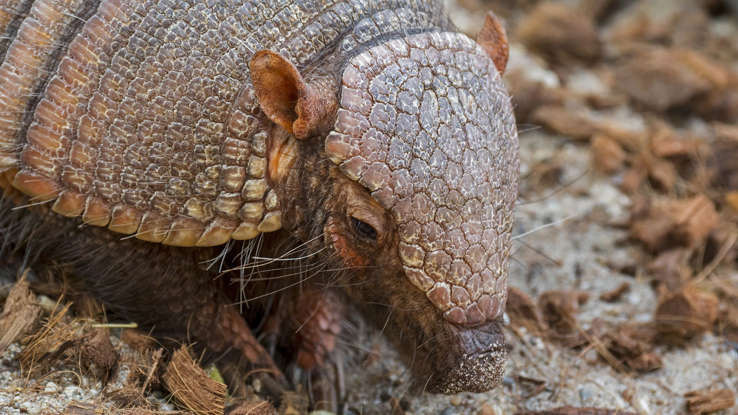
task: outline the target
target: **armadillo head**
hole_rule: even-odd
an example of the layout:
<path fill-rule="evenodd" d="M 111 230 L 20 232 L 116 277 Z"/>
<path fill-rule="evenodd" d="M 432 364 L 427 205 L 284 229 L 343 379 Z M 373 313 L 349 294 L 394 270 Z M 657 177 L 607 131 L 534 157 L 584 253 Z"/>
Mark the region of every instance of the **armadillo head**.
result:
<path fill-rule="evenodd" d="M 351 57 L 341 73 L 337 107 L 331 111 L 332 126 L 325 136 L 324 151 L 341 177 L 333 179 L 333 195 L 340 194 L 342 208 L 326 215 L 324 227 L 327 242 L 347 266 L 366 267 L 364 285 L 352 290 L 367 303 L 390 305 L 397 340 L 414 359 L 413 369 L 419 382 L 435 392 L 484 391 L 493 387 L 500 381 L 506 348 L 499 321 L 505 305 L 508 261 L 510 253 L 513 205 L 517 197 L 518 155 L 517 132 L 510 100 L 499 77 L 506 63 L 506 40 L 498 22 L 491 16 L 477 42 L 461 34 L 450 32 L 423 33 L 392 39 Z M 383 325 L 386 312 L 379 319 Z M 296 132 L 298 123 L 291 121 Z"/>

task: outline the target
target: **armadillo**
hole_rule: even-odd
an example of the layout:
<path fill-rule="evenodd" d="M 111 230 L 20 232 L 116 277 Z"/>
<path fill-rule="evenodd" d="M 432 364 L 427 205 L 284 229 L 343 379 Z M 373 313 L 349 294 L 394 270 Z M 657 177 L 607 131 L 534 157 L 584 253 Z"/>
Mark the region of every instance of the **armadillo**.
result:
<path fill-rule="evenodd" d="M 501 23 L 491 12 L 475 41 L 455 29 L 439 0 L 273 0 L 1 0 L 0 15 L 0 161 L 2 258 L 21 257 L 25 266 L 66 268 L 117 318 L 135 322 L 159 338 L 197 342 L 236 384 L 259 368 L 284 382 L 281 369 L 290 361 L 307 370 L 323 368 L 339 350 L 346 319 L 355 313 L 383 333 L 409 364 L 413 379 L 430 392 L 488 391 L 501 381 L 507 351 L 501 324 L 507 293 L 507 272 L 519 168 L 517 131 L 510 100 L 501 79 L 509 51 Z"/>

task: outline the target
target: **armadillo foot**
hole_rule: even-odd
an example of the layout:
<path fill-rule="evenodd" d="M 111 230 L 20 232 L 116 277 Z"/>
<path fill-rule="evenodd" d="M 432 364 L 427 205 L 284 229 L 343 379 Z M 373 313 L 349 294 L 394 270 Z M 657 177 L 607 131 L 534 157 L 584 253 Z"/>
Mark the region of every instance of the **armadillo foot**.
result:
<path fill-rule="evenodd" d="M 343 398 L 340 392 L 342 388 L 336 383 L 341 377 L 335 375 L 341 372 L 339 354 L 336 350 L 336 343 L 341 331 L 341 324 L 344 319 L 344 306 L 341 300 L 334 291 L 316 288 L 303 291 L 296 303 L 296 307 L 292 323 L 297 326 L 295 337 L 296 355 L 296 363 L 304 372 L 303 381 L 306 385 L 312 408 L 316 410 L 326 410 L 332 412 L 337 412 L 339 403 Z"/>
<path fill-rule="evenodd" d="M 323 410 L 334 413 L 339 413 L 338 406 L 343 403 L 344 397 L 342 395 L 343 387 L 340 383 L 342 382 L 342 377 L 336 375 L 342 372 L 342 368 L 339 368 L 340 362 L 335 362 L 323 368 L 311 371 L 309 375 L 309 395 L 312 406 L 314 410 Z"/>
<path fill-rule="evenodd" d="M 297 348 L 296 359 L 299 366 L 306 370 L 310 370 L 325 367 L 326 363 L 330 358 L 336 347 L 336 341 L 341 331 L 341 323 L 344 319 L 344 309 L 342 301 L 333 291 L 315 288 L 303 291 L 297 301 L 293 320 L 293 324 L 297 326 L 295 339 Z"/>
<path fill-rule="evenodd" d="M 229 387 L 231 394 L 237 395 L 244 390 L 240 387 L 246 383 L 257 379 L 265 394 L 277 400 L 288 387 L 287 381 L 281 370 L 276 366 L 270 355 L 253 335 L 246 322 L 234 308 L 229 306 L 221 306 L 214 327 L 211 327 L 211 335 L 207 336 L 207 348 L 216 354 L 214 360 Z"/>
<path fill-rule="evenodd" d="M 336 412 L 341 398 L 343 387 L 340 383 L 342 370 L 340 355 L 336 349 L 338 337 L 341 333 L 341 326 L 344 319 L 344 305 L 341 298 L 333 291 L 320 287 L 304 287 L 300 290 L 292 291 L 277 299 L 278 304 L 268 318 L 259 338 L 273 357 L 281 349 L 289 350 L 289 361 L 285 363 L 293 385 L 303 385 L 308 393 L 312 409 Z"/>

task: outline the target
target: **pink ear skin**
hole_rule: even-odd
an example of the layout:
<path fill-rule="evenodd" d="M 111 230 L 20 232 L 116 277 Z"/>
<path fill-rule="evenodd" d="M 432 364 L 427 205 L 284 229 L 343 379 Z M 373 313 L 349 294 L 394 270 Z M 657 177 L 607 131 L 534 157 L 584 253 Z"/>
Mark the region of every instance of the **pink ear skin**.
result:
<path fill-rule="evenodd" d="M 306 82 L 294 64 L 281 55 L 269 50 L 263 50 L 256 53 L 250 61 L 250 70 L 255 92 L 261 108 L 268 118 L 299 139 L 305 139 L 318 133 L 330 122 L 331 115 L 335 112 L 337 105 L 335 88 L 331 88 L 317 80 L 316 85 Z"/>
<path fill-rule="evenodd" d="M 507 37 L 503 26 L 501 22 L 494 13 L 490 11 L 486 15 L 484 24 L 477 36 L 477 42 L 485 51 L 493 61 L 501 76 L 505 71 L 509 55 L 509 47 Z"/>

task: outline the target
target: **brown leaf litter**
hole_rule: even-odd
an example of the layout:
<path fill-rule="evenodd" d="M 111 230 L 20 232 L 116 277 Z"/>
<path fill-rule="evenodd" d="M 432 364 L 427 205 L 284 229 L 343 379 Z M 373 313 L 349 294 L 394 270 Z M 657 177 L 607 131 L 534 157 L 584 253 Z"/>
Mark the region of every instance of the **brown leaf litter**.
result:
<path fill-rule="evenodd" d="M 673 248 L 660 253 L 646 265 L 646 271 L 652 280 L 652 284 L 660 291 L 672 291 L 677 290 L 685 284 L 693 275 L 692 268 L 689 263 L 690 258 L 692 255 L 692 250 L 685 248 Z"/>
<path fill-rule="evenodd" d="M 156 347 L 156 340 L 152 337 L 136 329 L 127 328 L 127 329 L 122 330 L 120 337 L 121 341 L 125 343 L 130 347 L 140 353 L 144 353 Z"/>
<path fill-rule="evenodd" d="M 698 195 L 687 199 L 655 198 L 646 202 L 646 206 L 639 206 L 639 210 L 632 213 L 630 231 L 633 238 L 641 242 L 651 251 L 660 251 L 670 246 L 683 246 L 692 248 L 704 244 L 709 233 L 719 224 L 720 218 L 713 202 L 706 195 Z"/>
<path fill-rule="evenodd" d="M 257 399 L 239 403 L 237 406 L 229 408 L 226 413 L 229 415 L 277 415 L 278 413 L 271 403 L 263 400 Z"/>
<path fill-rule="evenodd" d="M 69 305 L 63 307 L 59 307 L 46 321 L 41 329 L 24 340 L 25 346 L 19 356 L 19 360 L 24 371 L 32 373 L 40 372 L 47 373 L 51 372 L 55 364 L 59 362 L 70 364 L 84 372 L 91 373 L 102 380 L 104 387 L 117 370 L 119 357 L 111 342 L 108 330 L 104 328 L 95 328 L 91 326 L 89 321 L 75 320 L 68 317 Z"/>
<path fill-rule="evenodd" d="M 559 342 L 569 347 L 574 347 L 585 342 L 576 320 L 576 315 L 580 306 L 587 302 L 589 295 L 585 292 L 553 290 L 545 292 L 539 296 L 538 305 L 542 316 L 548 327 L 548 338 Z"/>
<path fill-rule="evenodd" d="M 88 374 L 101 381 L 103 393 L 109 400 L 116 403 L 118 408 L 134 411 L 130 413 L 152 413 L 153 408 L 143 394 L 159 384 L 157 370 L 162 354 L 161 348 L 142 356 L 138 362 L 126 362 L 130 369 L 128 381 L 121 389 L 105 392 L 108 382 L 117 372 L 120 359 L 117 351 L 111 342 L 109 330 L 104 327 L 95 327 L 92 320 L 72 318 L 70 314 L 70 304 L 64 305 L 58 303 L 50 308 L 51 314 L 44 318 L 42 323 L 24 337 L 14 339 L 21 342 L 22 349 L 18 357 L 22 372 L 29 377 L 51 377 L 68 372 L 63 368 L 70 367 L 74 373 Z M 5 306 L 6 310 L 17 310 L 17 305 L 24 303 L 38 308 L 35 297 L 30 291 L 26 282 L 22 280 L 15 284 Z M 66 413 L 100 413 L 106 409 L 98 404 L 73 404 L 68 405 Z M 6 321 L 19 313 L 3 313 L 2 323 Z M 41 310 L 33 312 L 40 319 Z M 90 310 L 96 310 L 98 306 L 92 305 Z M 126 359 L 130 359 L 130 355 L 126 355 Z"/>
<path fill-rule="evenodd" d="M 596 134 L 592 139 L 591 146 L 593 165 L 595 169 L 604 173 L 613 173 L 621 169 L 626 161 L 627 155 L 620 144 L 615 140 L 603 134 Z"/>
<path fill-rule="evenodd" d="M 305 395 L 297 392 L 286 391 L 282 395 L 282 401 L 279 408 L 279 413 L 285 415 L 300 415 L 308 412 L 309 402 Z"/>
<path fill-rule="evenodd" d="M 28 377 L 55 376 L 69 371 L 61 370 L 67 366 L 75 373 L 90 375 L 102 382 L 102 401 L 91 403 L 71 403 L 64 412 L 70 414 L 98 414 L 108 412 L 110 403 L 115 405 L 116 414 L 157 414 L 156 406 L 145 397 L 151 392 L 165 387 L 181 407 L 197 414 L 222 414 L 225 408 L 226 386 L 210 378 L 205 372 L 189 355 L 188 350 L 184 347 L 175 352 L 167 366 L 164 357 L 164 350 L 150 336 L 133 329 L 123 330 L 120 337 L 134 352 L 123 354 L 122 360 L 111 341 L 108 328 L 93 324 L 92 320 L 71 318 L 71 304 L 59 304 L 49 307 L 51 314 L 42 319 L 43 310 L 38 306 L 36 298 L 25 281 L 21 280 L 10 290 L 3 313 L 0 317 L 0 327 L 4 327 L 2 341 L 9 343 L 20 341 L 22 349 L 18 356 L 22 372 Z M 235 413 L 273 414 L 277 412 L 272 405 L 251 393 L 245 400 L 236 403 L 228 412 Z M 128 375 L 122 386 L 114 390 L 106 390 L 107 383 L 116 373 L 121 363 L 128 368 Z M 77 311 L 88 309 L 96 313 L 97 305 L 91 304 Z M 296 400 L 283 399 L 283 405 L 292 405 Z M 296 414 L 307 408 L 297 404 Z"/>
<path fill-rule="evenodd" d="M 662 366 L 661 358 L 653 351 L 656 334 L 652 324 L 623 324 L 607 330 L 605 321 L 598 320 L 592 321 L 592 328 L 586 331 L 581 328 L 576 317 L 579 307 L 589 298 L 586 293 L 567 291 L 549 291 L 541 294 L 537 303 L 533 302 L 528 295 L 514 287 L 510 287 L 507 312 L 514 330 L 522 326 L 535 335 L 543 337 L 569 348 L 593 347 L 602 358 L 616 370 L 623 371 L 649 372 Z M 622 293 L 626 288 L 621 287 L 614 291 Z"/>
<path fill-rule="evenodd" d="M 619 364 L 611 365 L 616 369 L 622 370 L 624 368 L 637 372 L 649 372 L 657 369 L 662 366 L 662 361 L 660 356 L 653 351 L 655 338 L 655 332 L 650 324 L 644 324 L 626 323 L 617 326 L 604 334 L 598 340 L 602 346 Z M 601 350 L 597 350 L 602 354 Z M 610 363 L 608 359 L 604 359 Z"/>
<path fill-rule="evenodd" d="M 5 302 L 2 314 L 0 314 L 0 354 L 12 343 L 18 340 L 33 330 L 38 321 L 41 313 L 41 309 L 36 300 L 36 296 L 30 291 L 29 286 L 24 277 L 14 285 L 9 294 Z"/>
<path fill-rule="evenodd" d="M 605 302 L 612 303 L 619 301 L 623 295 L 630 291 L 630 284 L 626 282 L 623 282 L 616 288 L 610 291 L 601 294 L 599 299 Z"/>
<path fill-rule="evenodd" d="M 720 306 L 716 327 L 716 332 L 723 335 L 727 339 L 738 347 L 738 284 L 736 284 L 735 277 L 732 279 L 727 276 L 720 278 L 715 278 L 712 282 L 720 299 L 719 308 Z"/>
<path fill-rule="evenodd" d="M 506 307 L 506 312 L 510 318 L 511 324 L 515 327 L 523 326 L 530 332 L 535 335 L 540 336 L 548 329 L 548 327 L 542 316 L 538 307 L 526 293 L 516 287 L 509 287 L 508 296 Z"/>
<path fill-rule="evenodd" d="M 667 294 L 660 300 L 654 315 L 654 321 L 662 342 L 674 344 L 680 344 L 712 328 L 717 318 L 718 308 L 718 298 L 711 292 L 699 289 L 691 284 L 679 291 Z"/>
<path fill-rule="evenodd" d="M 176 400 L 186 408 L 198 415 L 223 415 L 225 406 L 225 399 L 227 390 L 226 385 L 210 378 L 207 374 L 192 358 L 187 348 L 183 346 L 174 352 L 171 360 L 162 378 L 163 382 Z"/>
<path fill-rule="evenodd" d="M 709 92 L 711 87 L 710 82 L 702 77 L 685 64 L 679 51 L 658 47 L 642 47 L 634 50 L 624 58 L 616 68 L 616 84 L 619 89 L 627 94 L 637 103 L 651 110 L 663 112 L 675 107 L 689 102 L 697 96 Z"/>
<path fill-rule="evenodd" d="M 690 414 L 705 414 L 715 412 L 735 406 L 735 392 L 728 389 L 717 389 L 715 390 L 703 390 L 691 391 L 685 394 L 687 405 L 687 409 Z"/>
<path fill-rule="evenodd" d="M 551 2 L 542 2 L 521 21 L 516 34 L 518 39 L 525 45 L 550 61 L 557 63 L 567 63 L 573 60 L 591 61 L 600 57 L 601 45 L 598 34 L 591 17 L 563 3 Z"/>
<path fill-rule="evenodd" d="M 540 411 L 530 411 L 516 412 L 516 415 L 636 415 L 636 413 L 627 411 L 587 407 L 580 408 L 569 406 Z"/>
<path fill-rule="evenodd" d="M 122 388 L 110 392 L 107 396 L 121 408 L 149 408 L 151 405 L 145 397 L 147 393 L 160 388 L 162 386 L 161 377 L 164 362 L 163 355 L 164 350 L 160 348 L 155 350 L 149 349 L 139 353 L 125 356 L 125 362 L 129 369 L 129 374 Z"/>
<path fill-rule="evenodd" d="M 523 292 L 511 286 L 507 311 L 514 329 L 522 326 L 535 335 L 541 336 L 569 348 L 591 347 L 595 349 L 604 361 L 619 371 L 649 372 L 662 367 L 662 359 L 654 350 L 659 332 L 655 323 L 643 323 L 639 324 L 625 323 L 609 328 L 607 322 L 597 319 L 593 321 L 591 329 L 585 331 L 580 327 L 576 317 L 579 307 L 589 297 L 583 293 L 564 291 L 553 291 L 543 292 L 536 304 Z M 627 287 L 626 283 L 612 292 L 622 294 Z"/>
<path fill-rule="evenodd" d="M 590 144 L 592 170 L 613 176 L 633 202 L 627 227 L 634 248 L 645 248 L 636 258 L 629 275 L 651 281 L 658 299 L 650 322 L 613 324 L 595 318 L 586 331 L 577 323 L 578 303 L 573 293 L 543 293 L 537 303 L 519 289 L 511 288 L 507 310 L 514 333 L 524 326 L 530 333 L 568 347 L 592 348 L 616 370 L 641 373 L 658 369 L 662 364 L 659 344 L 682 345 L 709 330 L 738 344 L 738 289 L 724 274 L 736 265 L 738 229 L 738 72 L 734 68 L 738 42 L 727 43 L 712 31 L 704 2 L 677 4 L 654 14 L 641 11 L 652 4 L 645 1 L 629 6 L 602 6 L 602 10 L 629 10 L 615 14 L 602 32 L 592 25 L 598 13 L 581 12 L 568 5 L 542 2 L 523 18 L 515 33 L 534 55 L 524 57 L 525 67 L 516 67 L 508 74 L 517 117 L 575 141 L 575 145 Z M 599 301 L 618 302 L 631 284 L 625 283 L 599 297 Z M 561 178 L 562 172 L 558 160 L 541 162 Z M 580 407 L 539 413 L 584 413 Z M 580 89 L 573 80 L 583 73 L 586 86 Z M 632 126 L 622 119 L 622 113 L 636 122 Z M 530 170 L 532 178 L 541 167 L 534 164 Z M 613 99 L 598 100 L 598 93 Z M 582 93 L 592 86 L 593 94 Z M 575 43 L 580 32 L 583 42 Z M 546 186 L 527 186 L 531 190 Z M 596 2 L 611 5 L 618 2 Z"/>

